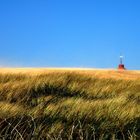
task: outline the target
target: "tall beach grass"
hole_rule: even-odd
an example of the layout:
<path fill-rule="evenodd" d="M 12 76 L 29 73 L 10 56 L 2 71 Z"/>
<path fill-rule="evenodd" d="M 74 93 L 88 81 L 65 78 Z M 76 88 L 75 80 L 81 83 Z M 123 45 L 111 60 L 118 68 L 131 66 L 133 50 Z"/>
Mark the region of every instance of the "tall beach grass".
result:
<path fill-rule="evenodd" d="M 116 78 L 115 73 L 118 73 L 115 71 L 111 71 L 112 77 L 106 76 L 110 72 L 105 72 L 100 75 L 100 74 L 92 72 L 64 71 L 63 72 L 55 71 L 47 73 L 45 72 L 40 72 L 36 74 L 22 73 L 1 73 L 0 76 L 0 139 L 9 140 L 9 139 L 18 140 L 54 140 L 125 140 L 140 140 L 140 82 L 139 78 L 133 78 L 132 74 L 128 72 L 119 72 L 120 77 Z M 137 75 L 136 77 L 140 76 L 139 72 L 133 72 L 133 75 Z M 126 79 L 126 73 L 131 76 Z"/>

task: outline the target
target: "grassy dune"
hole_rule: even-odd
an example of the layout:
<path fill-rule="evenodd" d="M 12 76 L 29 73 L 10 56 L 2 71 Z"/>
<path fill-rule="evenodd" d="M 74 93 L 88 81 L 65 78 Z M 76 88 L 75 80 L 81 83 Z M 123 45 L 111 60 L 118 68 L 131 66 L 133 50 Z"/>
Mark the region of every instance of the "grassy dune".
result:
<path fill-rule="evenodd" d="M 116 140 L 140 140 L 140 71 L 128 71 L 106 70 L 80 69 L 1 69 L 0 72 L 0 139 L 9 140 L 9 139 L 18 140 L 57 140 Z"/>

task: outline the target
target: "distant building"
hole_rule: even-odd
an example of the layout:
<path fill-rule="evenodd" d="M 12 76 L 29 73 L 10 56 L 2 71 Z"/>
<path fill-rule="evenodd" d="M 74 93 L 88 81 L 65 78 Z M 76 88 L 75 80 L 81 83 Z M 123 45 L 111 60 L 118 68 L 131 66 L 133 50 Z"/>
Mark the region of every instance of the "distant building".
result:
<path fill-rule="evenodd" d="M 118 69 L 121 70 L 126 70 L 125 65 L 123 63 L 123 56 L 120 56 L 120 64 L 118 65 Z"/>

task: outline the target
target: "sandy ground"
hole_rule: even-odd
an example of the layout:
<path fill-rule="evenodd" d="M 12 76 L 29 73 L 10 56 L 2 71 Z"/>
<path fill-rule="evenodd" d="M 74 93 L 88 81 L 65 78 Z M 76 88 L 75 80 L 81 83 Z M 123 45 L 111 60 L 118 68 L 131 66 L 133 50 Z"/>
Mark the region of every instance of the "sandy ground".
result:
<path fill-rule="evenodd" d="M 72 72 L 76 73 L 85 74 L 91 76 L 95 76 L 101 78 L 112 78 L 119 79 L 138 80 L 136 79 L 140 80 L 140 71 L 134 71 L 136 70 L 132 71 L 126 70 L 125 71 L 121 70 L 109 69 L 101 69 L 85 68 L 0 68 L 0 72 L 1 74 L 10 73 L 17 74 L 15 73 L 29 74 L 33 75 L 47 73 L 59 73 Z"/>

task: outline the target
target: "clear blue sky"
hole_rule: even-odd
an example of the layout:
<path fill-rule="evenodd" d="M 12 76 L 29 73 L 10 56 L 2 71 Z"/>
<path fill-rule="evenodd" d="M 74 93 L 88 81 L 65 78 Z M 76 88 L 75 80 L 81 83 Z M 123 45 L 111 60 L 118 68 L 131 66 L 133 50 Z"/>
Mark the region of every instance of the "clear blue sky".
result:
<path fill-rule="evenodd" d="M 125 63 L 128 69 L 140 69 L 140 1 L 138 0 L 0 0 L 0 66 L 15 67 L 82 67 L 113 68 L 117 67 L 120 53 L 125 54 Z"/>

